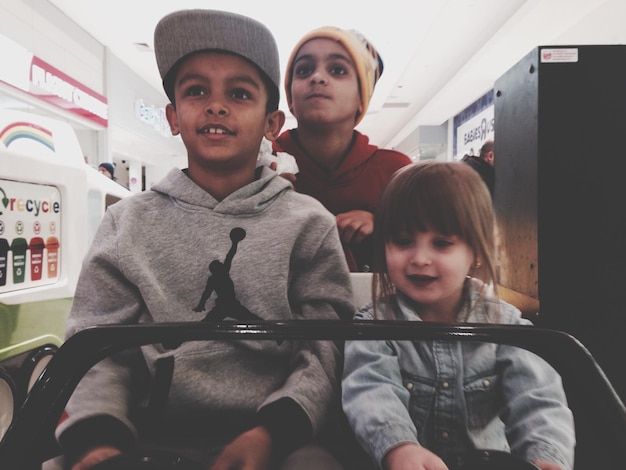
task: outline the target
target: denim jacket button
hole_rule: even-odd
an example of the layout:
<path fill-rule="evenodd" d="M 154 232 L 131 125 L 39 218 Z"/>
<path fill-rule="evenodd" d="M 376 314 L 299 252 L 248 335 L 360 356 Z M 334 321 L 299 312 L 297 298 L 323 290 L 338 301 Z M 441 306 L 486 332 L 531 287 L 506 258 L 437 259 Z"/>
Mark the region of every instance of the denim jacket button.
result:
<path fill-rule="evenodd" d="M 492 386 L 491 385 L 491 384 L 490 380 L 486 379 L 484 380 L 483 381 L 483 386 L 488 387 Z"/>
<path fill-rule="evenodd" d="M 441 438 L 445 440 L 447 440 L 449 437 L 449 433 L 445 431 L 441 433 Z"/>
<path fill-rule="evenodd" d="M 449 387 L 449 383 L 447 382 L 443 382 L 441 385 L 443 389 L 448 389 Z"/>
<path fill-rule="evenodd" d="M 413 389 L 413 385 L 412 383 L 408 383 L 407 382 L 406 387 L 408 390 L 412 390 Z"/>

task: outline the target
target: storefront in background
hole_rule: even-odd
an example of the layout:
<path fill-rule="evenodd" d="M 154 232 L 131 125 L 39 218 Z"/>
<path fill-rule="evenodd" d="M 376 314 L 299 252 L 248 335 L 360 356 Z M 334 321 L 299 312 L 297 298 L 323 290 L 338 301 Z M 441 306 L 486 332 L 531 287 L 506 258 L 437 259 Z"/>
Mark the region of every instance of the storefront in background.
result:
<path fill-rule="evenodd" d="M 116 181 L 134 192 L 142 191 L 157 181 L 172 167 L 186 165 L 184 148 L 180 139 L 172 136 L 165 118 L 164 109 L 168 101 L 162 90 L 156 90 L 137 75 L 92 36 L 47 2 L 38 2 L 34 6 L 29 2 L 19 0 L 0 7 L 0 109 L 15 109 L 58 119 L 70 124 L 76 133 L 86 162 L 94 168 L 101 162 L 112 162 L 115 166 Z"/>
<path fill-rule="evenodd" d="M 495 116 L 494 111 L 494 99 L 493 90 L 488 92 L 458 114 L 453 119 L 453 158 L 458 161 L 465 155 L 478 155 L 480 149 L 485 141 L 494 139 Z"/>
<path fill-rule="evenodd" d="M 109 105 L 109 124 L 108 131 L 110 136 L 112 160 L 116 165 L 116 175 L 119 182 L 126 182 L 129 189 L 134 193 L 147 189 L 160 179 L 173 167 L 186 167 L 186 153 L 180 137 L 172 135 L 165 114 L 165 107 L 169 101 L 162 90 L 157 90 L 148 84 L 117 57 L 109 53 L 107 60 L 107 94 Z"/>
<path fill-rule="evenodd" d="M 74 128 L 86 161 L 96 167 L 98 162 L 107 160 L 109 153 L 107 136 L 108 120 L 108 102 L 105 91 L 104 70 L 105 48 L 85 31 L 47 2 L 27 2 L 19 1 L 0 4 L 0 109 L 13 109 L 46 116 L 66 122 Z"/>

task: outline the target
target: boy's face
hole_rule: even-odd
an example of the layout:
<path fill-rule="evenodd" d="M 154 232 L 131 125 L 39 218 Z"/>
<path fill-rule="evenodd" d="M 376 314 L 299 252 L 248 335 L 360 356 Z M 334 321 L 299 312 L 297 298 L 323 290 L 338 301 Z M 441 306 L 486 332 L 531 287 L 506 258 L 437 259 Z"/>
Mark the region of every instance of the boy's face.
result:
<path fill-rule="evenodd" d="M 311 40 L 304 44 L 298 52 L 293 64 L 293 77 L 291 86 L 292 100 L 291 111 L 297 119 L 299 124 L 308 122 L 315 123 L 334 123 L 347 120 L 354 123 L 361 104 L 357 74 L 354 64 L 345 48 L 339 43 L 330 39 L 320 38 Z"/>
<path fill-rule="evenodd" d="M 196 181 L 206 176 L 254 171 L 262 137 L 273 140 L 277 137 L 284 122 L 284 113 L 277 111 L 266 114 L 268 94 L 260 74 L 256 67 L 246 60 L 233 54 L 214 52 L 200 52 L 189 57 L 180 65 L 174 84 L 175 107 L 170 103 L 165 110 L 173 135 L 180 134 L 188 153 L 189 175 Z"/>

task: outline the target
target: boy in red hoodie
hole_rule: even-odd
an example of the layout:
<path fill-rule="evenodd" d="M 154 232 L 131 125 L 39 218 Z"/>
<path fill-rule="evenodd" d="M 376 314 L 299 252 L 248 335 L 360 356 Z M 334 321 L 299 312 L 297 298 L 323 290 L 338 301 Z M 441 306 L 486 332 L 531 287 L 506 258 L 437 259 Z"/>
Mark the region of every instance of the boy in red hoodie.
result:
<path fill-rule="evenodd" d="M 298 121 L 297 128 L 283 132 L 274 143 L 274 151 L 290 153 L 295 157 L 299 170 L 292 180 L 297 191 L 313 196 L 335 215 L 350 270 L 354 272 L 366 272 L 371 270 L 371 235 L 373 231 L 373 214 L 383 187 L 395 171 L 412 162 L 409 157 L 397 151 L 379 148 L 369 143 L 369 138 L 354 129 L 366 113 L 375 85 L 383 70 L 383 63 L 375 48 L 356 32 L 328 26 L 310 31 L 295 46 L 287 64 L 285 87 L 289 109 Z"/>

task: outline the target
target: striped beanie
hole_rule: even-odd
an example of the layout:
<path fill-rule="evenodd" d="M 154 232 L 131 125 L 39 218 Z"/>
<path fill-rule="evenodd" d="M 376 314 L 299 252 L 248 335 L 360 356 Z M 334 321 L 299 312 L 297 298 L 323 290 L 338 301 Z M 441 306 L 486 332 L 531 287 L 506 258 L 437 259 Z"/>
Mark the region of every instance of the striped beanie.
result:
<path fill-rule="evenodd" d="M 324 38 L 337 41 L 346 49 L 355 65 L 358 77 L 362 112 L 357 118 L 355 125 L 359 123 L 366 112 L 376 84 L 383 71 L 383 61 L 374 47 L 362 34 L 354 30 L 346 30 L 332 26 L 326 26 L 311 31 L 301 38 L 294 48 L 288 60 L 285 78 L 285 87 L 288 106 L 291 107 L 292 101 L 291 86 L 292 82 L 294 61 L 301 47 L 307 42 L 314 39 Z"/>

